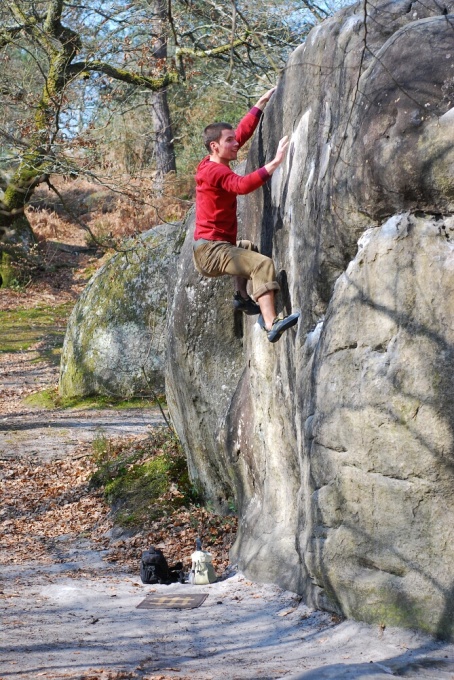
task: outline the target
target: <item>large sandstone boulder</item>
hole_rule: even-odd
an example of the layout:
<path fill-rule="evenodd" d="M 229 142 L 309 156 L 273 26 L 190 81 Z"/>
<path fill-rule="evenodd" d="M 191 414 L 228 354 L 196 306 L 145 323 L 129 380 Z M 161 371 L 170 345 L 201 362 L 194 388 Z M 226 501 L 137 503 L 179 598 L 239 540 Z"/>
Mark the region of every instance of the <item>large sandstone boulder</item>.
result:
<path fill-rule="evenodd" d="M 152 389 L 161 392 L 164 387 L 164 372 L 166 349 L 166 316 L 169 276 L 176 263 L 181 225 L 162 225 L 144 233 L 139 240 L 111 258 L 90 280 L 75 306 L 69 320 L 62 355 L 59 386 L 61 395 L 68 397 L 98 394 L 125 397 L 147 393 Z"/>
<path fill-rule="evenodd" d="M 291 58 L 254 140 L 247 164 L 250 170 L 272 158 L 282 134 L 292 135 L 287 159 L 268 185 L 246 198 L 245 233 L 275 260 L 282 288 L 278 303 L 283 310 L 302 309 L 298 329 L 290 331 L 275 345 L 270 345 L 252 319 L 244 319 L 243 355 L 239 356 L 237 339 L 226 343 L 225 330 L 232 327 L 231 311 L 222 312 L 223 285 L 197 279 L 186 261 L 180 273 L 175 300 L 187 301 L 192 327 L 199 322 L 197 341 L 176 323 L 175 311 L 170 318 L 170 345 L 179 348 L 171 360 L 179 364 L 177 386 L 170 366 L 171 413 L 193 461 L 193 474 L 219 506 L 234 497 L 241 523 L 233 554 L 250 577 L 275 582 L 304 594 L 309 603 L 367 621 L 418 627 L 444 637 L 454 637 L 454 566 L 451 530 L 454 511 L 453 381 L 454 187 L 454 3 L 396 1 L 348 7 L 313 30 Z M 198 296 L 210 297 L 209 307 L 198 305 Z M 183 400 L 187 389 L 191 390 L 191 407 Z M 212 355 L 217 371 L 205 368 Z"/>
<path fill-rule="evenodd" d="M 234 287 L 231 279 L 227 277 L 209 279 L 199 275 L 192 262 L 192 239 L 195 215 L 193 210 L 189 215 L 186 224 L 186 237 L 169 291 L 168 318 L 168 343 L 166 385 L 166 397 L 174 424 L 186 451 L 190 473 L 202 491 L 208 495 L 220 512 L 228 512 L 235 504 L 235 486 L 221 433 L 225 431 L 225 421 L 229 414 L 233 395 L 244 368 L 243 340 L 245 319 L 241 313 L 234 312 L 232 302 Z M 240 220 L 244 203 L 240 198 L 239 205 Z"/>
<path fill-rule="evenodd" d="M 300 493 L 300 532 L 301 557 L 308 577 L 320 588 L 314 601 L 329 607 L 334 603 L 347 615 L 377 622 L 413 626 L 445 636 L 454 633 L 454 546 L 450 536 L 454 520 L 453 457 L 454 394 L 451 387 L 454 373 L 454 221 L 405 214 L 392 217 L 380 227 L 367 230 L 360 241 L 358 254 L 336 284 L 319 339 L 302 378 L 312 386 L 306 407 L 301 467 L 306 484 Z"/>

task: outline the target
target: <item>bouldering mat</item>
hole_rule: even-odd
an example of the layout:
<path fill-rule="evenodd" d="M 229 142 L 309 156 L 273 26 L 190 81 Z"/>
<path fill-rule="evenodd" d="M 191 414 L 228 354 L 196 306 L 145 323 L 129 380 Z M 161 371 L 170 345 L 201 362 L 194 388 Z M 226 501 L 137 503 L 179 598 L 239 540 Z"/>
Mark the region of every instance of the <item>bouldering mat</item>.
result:
<path fill-rule="evenodd" d="M 143 601 L 138 604 L 136 608 L 147 609 L 156 609 L 160 608 L 167 609 L 189 609 L 199 607 L 205 600 L 208 596 L 208 594 L 195 594 L 191 593 L 178 595 L 174 594 L 171 595 L 154 593 L 147 596 Z"/>

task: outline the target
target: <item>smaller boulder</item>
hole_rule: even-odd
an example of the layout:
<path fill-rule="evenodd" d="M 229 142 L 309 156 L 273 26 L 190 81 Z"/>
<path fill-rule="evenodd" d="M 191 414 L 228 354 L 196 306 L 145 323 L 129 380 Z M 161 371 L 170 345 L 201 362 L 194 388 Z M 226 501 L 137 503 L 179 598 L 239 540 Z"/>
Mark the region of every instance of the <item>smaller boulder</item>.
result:
<path fill-rule="evenodd" d="M 181 223 L 156 227 L 144 233 L 131 249 L 115 255 L 92 277 L 75 306 L 69 320 L 62 354 L 59 390 L 63 397 L 85 396 L 95 394 L 128 397 L 148 393 L 151 389 L 161 392 L 164 388 L 164 372 L 166 348 L 166 325 L 167 297 L 171 271 L 176 262 Z"/>

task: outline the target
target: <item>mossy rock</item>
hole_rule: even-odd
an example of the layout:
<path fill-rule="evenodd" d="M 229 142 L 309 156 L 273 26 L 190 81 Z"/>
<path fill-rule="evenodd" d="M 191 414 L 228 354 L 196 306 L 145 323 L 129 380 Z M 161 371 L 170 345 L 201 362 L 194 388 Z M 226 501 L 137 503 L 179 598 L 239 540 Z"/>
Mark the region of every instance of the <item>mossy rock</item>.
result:
<path fill-rule="evenodd" d="M 59 389 L 62 398 L 97 394 L 124 397 L 138 396 L 155 391 L 162 392 L 164 385 L 164 371 L 166 348 L 166 318 L 169 275 L 176 262 L 176 244 L 181 228 L 180 224 L 159 226 L 143 234 L 136 244 L 130 244 L 127 251 L 116 254 L 92 277 L 77 303 L 69 320 L 62 355 Z"/>
<path fill-rule="evenodd" d="M 93 441 L 93 459 L 96 469 L 90 480 L 91 488 L 103 488 L 105 498 L 111 507 L 116 525 L 126 527 L 142 527 L 151 521 L 171 514 L 182 507 L 201 500 L 189 477 L 185 455 L 176 435 L 167 428 L 155 428 L 146 440 L 119 443 L 101 435 Z"/>

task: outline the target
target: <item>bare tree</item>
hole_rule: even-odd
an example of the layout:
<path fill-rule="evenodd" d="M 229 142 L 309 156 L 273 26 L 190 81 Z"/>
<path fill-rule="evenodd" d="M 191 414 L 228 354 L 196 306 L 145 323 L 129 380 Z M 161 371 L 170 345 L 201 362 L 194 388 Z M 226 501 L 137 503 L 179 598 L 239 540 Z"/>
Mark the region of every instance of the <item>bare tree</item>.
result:
<path fill-rule="evenodd" d="M 10 0 L 0 10 L 0 95 L 3 108 L 0 118 L 0 238 L 2 258 L 34 243 L 34 237 L 24 211 L 36 187 L 54 174 L 95 176 L 101 125 L 108 125 L 109 118 L 121 110 L 125 118 L 141 98 L 148 98 L 152 111 L 157 176 L 176 171 L 172 124 L 168 98 L 168 87 L 187 82 L 188 98 L 198 98 L 197 87 L 235 88 L 247 97 L 254 96 L 258 77 L 277 72 L 297 38 L 283 21 L 278 21 L 277 2 L 261 0 L 247 13 L 233 0 L 133 0 L 126 4 L 118 0 L 92 0 L 88 3 L 65 0 Z"/>
<path fill-rule="evenodd" d="M 155 139 L 156 171 L 156 178 L 155 187 L 158 192 L 162 191 L 162 179 L 171 172 L 176 172 L 176 166 L 171 119 L 166 88 L 153 93 L 151 100 L 152 114 Z M 167 47 L 169 28 L 169 3 L 165 0 L 154 0 L 156 21 L 155 22 L 155 37 L 153 45 L 153 51 L 154 57 L 167 63 L 168 53 Z"/>
<path fill-rule="evenodd" d="M 50 0 L 32 6 L 32 11 L 26 11 L 22 3 L 14 1 L 9 2 L 9 10 L 15 23 L 9 28 L 3 29 L 0 35 L 0 45 L 4 48 L 10 45 L 18 45 L 18 39 L 25 39 L 26 50 L 39 54 L 34 60 L 44 82 L 39 98 L 34 106 L 33 118 L 24 132 L 23 137 L 17 140 L 20 160 L 17 168 L 4 190 L 0 208 L 0 235 L 3 240 L 26 244 L 33 242 L 33 235 L 24 214 L 24 209 L 36 186 L 55 172 L 66 173 L 76 170 L 72 158 L 60 153 L 59 147 L 64 136 L 61 115 L 65 107 L 65 99 L 68 85 L 78 79 L 88 79 L 91 73 L 101 73 L 111 78 L 156 92 L 169 84 L 178 80 L 178 74 L 173 70 L 169 70 L 160 77 L 147 76 L 137 71 L 121 68 L 114 63 L 92 58 L 76 59 L 82 50 L 81 36 L 75 31 L 62 23 L 63 0 Z M 39 14 L 40 5 L 44 5 L 45 13 Z"/>

